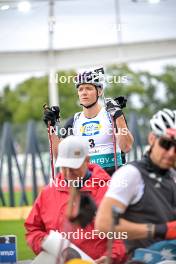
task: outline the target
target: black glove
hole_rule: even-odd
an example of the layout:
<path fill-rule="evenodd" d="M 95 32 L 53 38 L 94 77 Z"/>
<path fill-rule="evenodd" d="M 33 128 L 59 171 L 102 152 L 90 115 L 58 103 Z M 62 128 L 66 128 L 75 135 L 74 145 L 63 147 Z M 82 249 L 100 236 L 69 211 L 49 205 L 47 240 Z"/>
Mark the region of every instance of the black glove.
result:
<path fill-rule="evenodd" d="M 111 98 L 107 98 L 105 99 L 106 109 L 108 113 L 110 113 L 111 116 L 115 119 L 121 116 L 122 114 L 123 116 L 123 114 L 120 104 L 116 103 L 118 102 Z"/>
<path fill-rule="evenodd" d="M 114 100 L 119 106 L 121 109 L 126 107 L 127 99 L 127 98 L 123 96 L 118 96 L 120 97 L 116 97 Z"/>
<path fill-rule="evenodd" d="M 48 108 L 45 108 L 43 119 L 43 120 L 48 128 L 48 124 L 49 120 L 51 122 L 50 125 L 54 127 L 57 121 L 59 122 L 60 114 L 60 108 L 57 106 L 52 106 L 51 108 L 47 107 Z"/>

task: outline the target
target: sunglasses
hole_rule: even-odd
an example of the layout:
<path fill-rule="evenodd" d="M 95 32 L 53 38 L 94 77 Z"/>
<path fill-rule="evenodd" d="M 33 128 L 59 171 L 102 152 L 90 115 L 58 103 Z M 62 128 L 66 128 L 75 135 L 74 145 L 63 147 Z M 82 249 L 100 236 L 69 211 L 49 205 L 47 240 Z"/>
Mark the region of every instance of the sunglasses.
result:
<path fill-rule="evenodd" d="M 159 139 L 159 143 L 160 147 L 161 147 L 166 150 L 168 151 L 171 147 L 174 147 L 175 149 L 175 154 L 176 152 L 176 140 L 171 140 L 166 138 L 160 137 Z"/>

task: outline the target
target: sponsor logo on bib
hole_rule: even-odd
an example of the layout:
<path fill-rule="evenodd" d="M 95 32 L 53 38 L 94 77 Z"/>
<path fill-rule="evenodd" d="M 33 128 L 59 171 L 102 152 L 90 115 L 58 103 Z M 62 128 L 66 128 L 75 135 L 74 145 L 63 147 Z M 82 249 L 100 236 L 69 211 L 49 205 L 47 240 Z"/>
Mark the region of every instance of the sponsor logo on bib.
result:
<path fill-rule="evenodd" d="M 82 134 L 82 136 L 89 136 L 96 135 L 100 133 L 101 126 L 99 121 L 91 121 L 83 123 L 80 130 Z"/>

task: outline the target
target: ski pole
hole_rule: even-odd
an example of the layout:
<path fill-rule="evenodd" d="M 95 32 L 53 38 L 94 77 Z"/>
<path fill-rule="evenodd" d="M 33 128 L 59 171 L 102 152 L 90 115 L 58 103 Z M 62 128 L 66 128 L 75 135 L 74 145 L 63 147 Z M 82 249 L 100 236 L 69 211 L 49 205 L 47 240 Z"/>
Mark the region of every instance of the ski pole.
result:
<path fill-rule="evenodd" d="M 51 129 L 51 121 L 48 121 L 48 125 L 47 129 L 48 135 L 49 144 L 50 158 L 51 170 L 52 174 L 52 178 L 54 181 L 54 169 L 53 154 L 53 150 L 52 141 L 51 134 L 52 136 Z M 44 104 L 43 107 L 44 110 L 50 110 L 50 108 L 46 105 L 48 104 Z"/>
<path fill-rule="evenodd" d="M 118 169 L 117 156 L 116 139 L 116 137 L 114 132 L 115 126 L 114 120 L 110 113 L 108 113 L 107 109 L 106 111 L 107 115 L 112 125 L 112 138 L 113 144 L 114 154 L 114 158 L 115 170 L 116 170 Z M 103 90 L 102 96 L 104 104 L 105 110 L 106 108 L 106 101 L 105 99 L 104 92 Z"/>

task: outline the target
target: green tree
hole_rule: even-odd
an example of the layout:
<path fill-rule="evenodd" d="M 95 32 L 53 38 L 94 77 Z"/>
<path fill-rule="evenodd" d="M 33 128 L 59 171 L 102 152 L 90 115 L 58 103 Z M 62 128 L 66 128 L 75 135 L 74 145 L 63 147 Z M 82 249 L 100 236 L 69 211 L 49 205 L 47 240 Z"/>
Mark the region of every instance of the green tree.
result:
<path fill-rule="evenodd" d="M 66 119 L 67 119 L 75 113 L 75 112 L 80 111 L 81 111 L 81 107 L 79 105 L 77 91 L 75 87 L 74 78 L 76 76 L 76 72 L 72 70 L 67 72 L 63 71 L 58 72 L 58 79 L 57 77 L 58 86 L 59 98 L 61 113 L 61 118 L 65 120 Z M 65 78 L 62 78 L 63 75 Z"/>
<path fill-rule="evenodd" d="M 148 117 L 161 108 L 166 107 L 175 108 L 176 103 L 176 99 L 175 95 L 176 91 L 176 66 L 167 66 L 162 74 L 156 75 L 146 72 L 138 71 L 140 72 L 135 72 L 126 65 L 122 65 L 112 65 L 106 68 L 106 76 L 108 79 L 105 90 L 105 96 L 114 98 L 124 94 L 128 99 L 127 108 L 125 109 L 125 113 L 136 112 L 140 116 L 144 116 Z M 48 103 L 48 76 L 37 78 L 31 78 L 18 85 L 13 90 L 8 86 L 5 87 L 0 97 L 0 120 L 2 124 L 5 121 L 9 121 L 17 123 L 25 123 L 27 120 L 32 119 L 40 121 L 42 120 L 42 107 L 44 103 Z M 68 118 L 76 112 L 81 110 L 78 100 L 77 92 L 75 88 L 74 79 L 77 73 L 73 70 L 68 71 L 59 71 L 56 75 L 57 88 L 59 93 L 59 98 L 62 121 Z M 165 95 L 163 98 L 160 94 L 162 89 Z"/>
<path fill-rule="evenodd" d="M 49 104 L 48 91 L 48 76 L 37 78 L 31 78 L 23 82 L 16 86 L 13 90 L 8 86 L 4 88 L 2 96 L 0 98 L 0 110 L 1 108 L 0 121 L 3 122 L 8 120 L 15 123 L 24 123 L 30 119 L 41 121 L 42 119 L 43 104 L 45 103 Z M 61 116 L 62 119 L 66 119 L 70 116 L 75 112 L 80 110 L 79 104 L 77 102 L 77 92 L 72 78 L 76 75 L 75 71 L 70 71 L 66 72 L 62 71 L 56 74 L 57 78 L 53 81 L 57 81 L 57 87 L 59 95 L 60 102 Z M 62 80 L 64 79 L 65 81 L 63 84 Z M 66 78 L 62 78 L 59 77 L 63 76 Z"/>
<path fill-rule="evenodd" d="M 7 86 L 4 87 L 2 94 L 0 97 L 0 123 L 4 123 L 6 121 L 12 121 L 12 119 L 13 113 L 11 112 L 9 103 L 11 103 L 7 100 L 7 96 L 8 96 L 10 92 L 10 88 L 8 84 Z"/>
<path fill-rule="evenodd" d="M 126 96 L 128 100 L 127 107 L 124 111 L 128 113 L 131 111 L 137 111 L 139 107 L 138 105 L 141 97 L 144 95 L 145 91 L 143 84 L 140 79 L 140 74 L 138 73 L 133 72 L 127 65 L 123 64 L 121 65 L 113 65 L 107 68 L 107 76 L 108 80 L 107 85 L 105 91 L 105 97 L 109 96 L 113 98 L 120 96 Z M 139 100 L 136 104 L 135 97 Z"/>
<path fill-rule="evenodd" d="M 176 66 L 165 66 L 163 74 L 156 75 L 146 72 L 141 71 L 137 72 L 132 71 L 127 65 L 113 65 L 107 68 L 107 75 L 111 77 L 111 83 L 107 83 L 107 86 L 105 90 L 105 95 L 109 96 L 114 98 L 120 95 L 125 95 L 128 99 L 127 107 L 125 110 L 126 113 L 130 113 L 132 111 L 138 113 L 139 116 L 143 116 L 150 117 L 154 113 L 160 109 L 164 107 L 175 109 L 176 101 Z M 127 76 L 127 82 L 122 82 L 123 76 Z M 163 89 L 165 95 L 163 97 Z"/>
<path fill-rule="evenodd" d="M 157 76 L 156 77 L 159 82 L 160 85 L 163 86 L 164 90 L 164 99 L 161 103 L 161 106 L 164 107 L 169 108 L 176 109 L 176 66 L 170 65 L 166 65 L 164 69 L 164 73 L 161 74 Z"/>
<path fill-rule="evenodd" d="M 1 120 L 3 121 L 2 122 L 7 120 L 11 121 L 15 123 L 23 123 L 27 121 L 29 119 L 40 120 L 41 118 L 41 107 L 43 103 L 47 101 L 47 77 L 42 77 L 40 78 L 31 78 L 27 80 L 20 84 L 14 89 L 13 90 L 8 87 L 5 88 L 3 92 L 1 106 L 3 108 L 9 113 L 3 117 L 5 118 Z"/>

